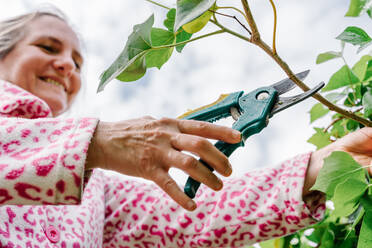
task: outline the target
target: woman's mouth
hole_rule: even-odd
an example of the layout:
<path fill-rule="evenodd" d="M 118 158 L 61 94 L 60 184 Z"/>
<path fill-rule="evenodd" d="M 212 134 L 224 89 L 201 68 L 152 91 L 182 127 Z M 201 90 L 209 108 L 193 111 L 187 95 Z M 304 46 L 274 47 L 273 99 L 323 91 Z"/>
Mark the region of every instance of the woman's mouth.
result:
<path fill-rule="evenodd" d="M 55 85 L 61 88 L 65 91 L 67 90 L 65 89 L 64 85 L 59 82 L 48 77 L 39 77 L 40 81 L 41 79 L 42 81 L 50 84 Z"/>

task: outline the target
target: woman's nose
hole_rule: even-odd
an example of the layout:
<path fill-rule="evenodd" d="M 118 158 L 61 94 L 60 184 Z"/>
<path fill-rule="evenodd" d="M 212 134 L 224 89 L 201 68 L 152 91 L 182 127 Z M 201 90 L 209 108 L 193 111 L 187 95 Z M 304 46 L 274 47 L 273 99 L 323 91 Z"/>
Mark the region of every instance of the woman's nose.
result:
<path fill-rule="evenodd" d="M 59 73 L 64 76 L 70 77 L 75 68 L 75 64 L 72 58 L 70 58 L 66 56 L 60 56 L 55 60 L 53 64 L 55 68 L 58 72 Z"/>

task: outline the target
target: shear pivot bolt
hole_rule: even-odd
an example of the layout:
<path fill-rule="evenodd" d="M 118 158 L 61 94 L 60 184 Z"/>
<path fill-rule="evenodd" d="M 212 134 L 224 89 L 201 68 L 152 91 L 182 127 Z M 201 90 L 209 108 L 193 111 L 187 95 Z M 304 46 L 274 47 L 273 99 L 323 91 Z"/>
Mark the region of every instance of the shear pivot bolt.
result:
<path fill-rule="evenodd" d="M 269 94 L 266 92 L 262 92 L 258 94 L 256 98 L 258 99 L 256 100 L 264 100 L 268 98 L 269 98 Z"/>

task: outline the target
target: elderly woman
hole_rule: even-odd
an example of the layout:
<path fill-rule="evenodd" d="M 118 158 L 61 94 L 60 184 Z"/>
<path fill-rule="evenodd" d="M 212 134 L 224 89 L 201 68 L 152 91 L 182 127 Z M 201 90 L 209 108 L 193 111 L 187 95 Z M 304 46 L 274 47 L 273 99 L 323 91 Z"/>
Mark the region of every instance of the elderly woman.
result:
<path fill-rule="evenodd" d="M 80 72 L 83 62 L 78 38 L 61 13 L 55 11 L 39 11 L 13 18 L 0 23 L 0 223 L 0 247 L 193 247 L 197 246 L 218 247 L 237 247 L 290 233 L 314 223 L 322 216 L 324 207 L 322 194 L 309 191 L 322 164 L 323 158 L 335 150 L 351 151 L 359 161 L 369 164 L 370 159 L 372 130 L 364 129 L 347 137 L 317 152 L 300 155 L 273 168 L 248 173 L 240 178 L 224 182 L 223 191 L 221 180 L 203 166 L 194 158 L 180 151 L 187 151 L 196 154 L 215 168 L 220 174 L 227 176 L 231 174 L 231 167 L 226 157 L 215 148 L 206 138 L 217 139 L 232 143 L 239 142 L 240 134 L 232 129 L 201 122 L 170 119 L 155 120 L 149 117 L 112 123 L 103 122 L 90 118 L 56 118 L 70 107 L 81 87 L 81 77 Z M 168 174 L 170 166 L 177 166 L 218 193 L 203 186 L 198 194 L 196 203 L 187 197 Z M 148 179 L 158 184 L 145 184 L 126 177 L 109 175 L 98 168 L 109 169 L 128 175 Z"/>

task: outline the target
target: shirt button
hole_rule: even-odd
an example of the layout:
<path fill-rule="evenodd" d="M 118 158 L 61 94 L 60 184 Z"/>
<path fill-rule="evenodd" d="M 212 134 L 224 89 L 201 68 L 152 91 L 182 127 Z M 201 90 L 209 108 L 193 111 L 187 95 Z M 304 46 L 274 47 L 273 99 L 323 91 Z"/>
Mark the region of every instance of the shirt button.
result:
<path fill-rule="evenodd" d="M 54 226 L 50 225 L 46 230 L 46 235 L 49 240 L 53 243 L 57 243 L 60 239 L 60 233 Z"/>

